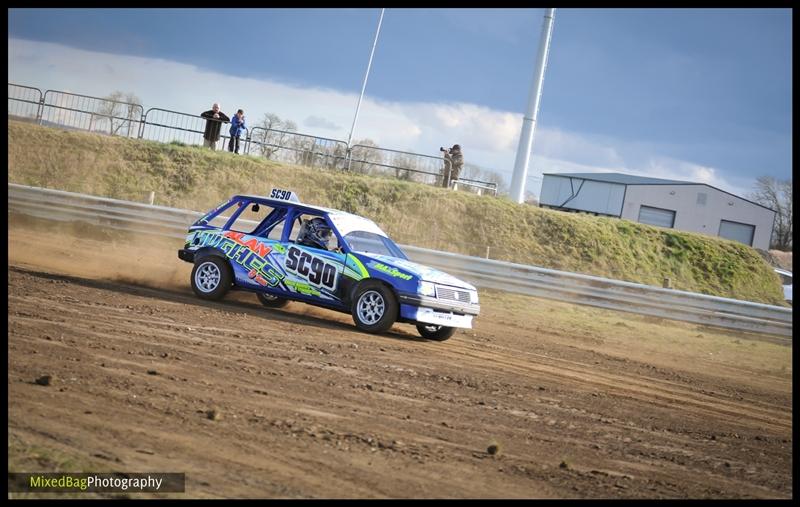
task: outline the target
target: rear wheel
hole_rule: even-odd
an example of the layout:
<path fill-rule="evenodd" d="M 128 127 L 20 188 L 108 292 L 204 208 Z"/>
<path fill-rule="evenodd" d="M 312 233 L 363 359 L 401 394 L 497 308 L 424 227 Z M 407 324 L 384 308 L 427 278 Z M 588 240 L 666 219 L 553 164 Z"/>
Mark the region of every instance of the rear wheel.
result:
<path fill-rule="evenodd" d="M 289 302 L 289 300 L 280 297 L 265 293 L 259 292 L 258 291 L 257 296 L 262 305 L 266 307 L 273 308 L 281 308 L 286 306 Z"/>
<path fill-rule="evenodd" d="M 219 300 L 226 294 L 231 287 L 232 283 L 232 276 L 230 267 L 225 260 L 215 256 L 201 258 L 196 262 L 191 274 L 191 285 L 193 290 L 198 297 L 209 300 Z"/>
<path fill-rule="evenodd" d="M 372 333 L 378 333 L 386 331 L 393 325 L 397 318 L 399 311 L 398 303 L 391 289 L 379 282 L 373 281 L 366 281 L 358 286 L 354 295 L 351 313 L 356 326 L 361 330 Z"/>
<path fill-rule="evenodd" d="M 429 324 L 418 324 L 416 327 L 421 336 L 427 339 L 438 341 L 444 341 L 452 337 L 455 332 L 456 328 L 437 325 Z"/>

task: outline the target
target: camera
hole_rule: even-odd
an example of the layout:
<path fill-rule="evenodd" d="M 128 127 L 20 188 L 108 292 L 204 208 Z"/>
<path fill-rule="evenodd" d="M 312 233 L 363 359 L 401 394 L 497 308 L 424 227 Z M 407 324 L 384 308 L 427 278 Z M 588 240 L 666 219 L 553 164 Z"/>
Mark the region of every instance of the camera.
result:
<path fill-rule="evenodd" d="M 443 152 L 449 152 L 449 149 L 442 147 L 440 147 L 439 150 Z"/>

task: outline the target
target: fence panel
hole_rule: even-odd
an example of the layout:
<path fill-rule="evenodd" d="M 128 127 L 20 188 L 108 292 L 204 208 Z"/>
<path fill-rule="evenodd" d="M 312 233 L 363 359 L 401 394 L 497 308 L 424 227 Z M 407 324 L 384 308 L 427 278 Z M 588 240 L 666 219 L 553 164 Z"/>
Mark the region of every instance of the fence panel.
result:
<path fill-rule="evenodd" d="M 38 122 L 41 112 L 41 106 L 43 94 L 38 88 L 24 86 L 8 83 L 8 119 L 24 121 Z"/>
<path fill-rule="evenodd" d="M 94 132 L 127 137 L 137 137 L 144 108 L 139 104 L 106 98 L 102 98 L 51 90 L 47 90 L 44 95 L 44 100 L 40 124 L 44 125 L 84 130 Z"/>
<path fill-rule="evenodd" d="M 268 159 L 287 163 L 312 167 L 319 167 L 331 169 L 344 169 L 347 153 L 347 145 L 342 141 L 281 130 L 256 127 L 251 130 L 248 146 L 248 154 L 262 156 Z"/>
<path fill-rule="evenodd" d="M 349 170 L 357 173 L 388 176 L 410 181 L 439 186 L 443 185 L 444 166 L 446 162 L 443 158 L 364 145 L 354 145 L 350 151 Z"/>
<path fill-rule="evenodd" d="M 144 116 L 144 123 L 141 138 L 166 143 L 177 143 L 189 145 L 203 145 L 203 136 L 207 120 L 199 116 L 180 112 L 157 108 L 149 108 Z M 221 122 L 220 129 L 221 134 L 227 131 L 226 122 Z M 225 147 L 222 138 L 218 141 L 216 148 L 220 149 Z"/>
<path fill-rule="evenodd" d="M 497 196 L 498 187 L 496 183 L 464 178 L 459 178 L 451 183 L 455 191 L 462 187 L 470 191 L 479 195 L 486 193 Z"/>

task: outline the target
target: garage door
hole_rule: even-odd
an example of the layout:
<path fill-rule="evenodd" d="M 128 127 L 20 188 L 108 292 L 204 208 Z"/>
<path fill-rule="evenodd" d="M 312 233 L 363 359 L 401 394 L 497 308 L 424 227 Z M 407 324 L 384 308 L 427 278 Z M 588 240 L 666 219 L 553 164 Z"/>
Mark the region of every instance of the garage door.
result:
<path fill-rule="evenodd" d="M 755 226 L 731 221 L 721 220 L 719 236 L 725 238 L 741 242 L 751 247 L 754 235 Z"/>
<path fill-rule="evenodd" d="M 663 227 L 670 228 L 674 227 L 675 211 L 652 207 L 641 205 L 638 221 L 641 223 Z"/>

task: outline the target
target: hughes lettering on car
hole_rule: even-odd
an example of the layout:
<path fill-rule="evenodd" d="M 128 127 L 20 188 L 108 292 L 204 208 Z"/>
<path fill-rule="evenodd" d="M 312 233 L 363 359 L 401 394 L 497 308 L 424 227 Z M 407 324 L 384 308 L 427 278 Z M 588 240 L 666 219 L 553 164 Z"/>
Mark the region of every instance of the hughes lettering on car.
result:
<path fill-rule="evenodd" d="M 424 338 L 442 341 L 451 337 L 457 328 L 472 328 L 472 318 L 480 313 L 476 287 L 443 272 L 410 261 L 401 249 L 372 220 L 345 212 L 302 203 L 291 190 L 273 189 L 268 196 L 236 195 L 209 212 L 191 226 L 184 247 L 178 251 L 179 258 L 195 265 L 190 276 L 193 292 L 203 299 L 220 299 L 231 289 L 251 291 L 267 307 L 282 307 L 292 300 L 349 313 L 359 329 L 376 333 L 386 331 L 396 322 L 414 324 Z"/>

